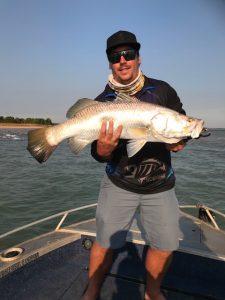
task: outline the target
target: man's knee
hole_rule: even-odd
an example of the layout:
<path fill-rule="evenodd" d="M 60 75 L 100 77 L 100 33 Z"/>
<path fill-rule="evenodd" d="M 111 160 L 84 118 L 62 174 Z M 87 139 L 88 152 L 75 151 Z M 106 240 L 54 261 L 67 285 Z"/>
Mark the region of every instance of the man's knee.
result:
<path fill-rule="evenodd" d="M 166 270 L 170 264 L 172 259 L 173 253 L 172 251 L 163 250 L 157 249 L 153 249 L 149 248 L 147 252 L 146 259 L 146 265 L 147 269 L 156 269 Z"/>

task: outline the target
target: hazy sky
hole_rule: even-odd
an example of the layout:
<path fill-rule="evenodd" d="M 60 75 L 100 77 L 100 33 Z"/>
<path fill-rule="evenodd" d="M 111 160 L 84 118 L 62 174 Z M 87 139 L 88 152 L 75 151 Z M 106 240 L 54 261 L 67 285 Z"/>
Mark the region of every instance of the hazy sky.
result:
<path fill-rule="evenodd" d="M 225 127 L 225 0 L 156 0 L 122 1 L 94 0 L 0 0 L 0 116 L 51 118 L 55 122 L 60 122 L 64 120 L 68 108 L 77 100 L 84 97 L 94 98 L 103 90 L 110 72 L 105 54 L 106 38 L 118 30 L 126 30 L 134 32 L 141 45 L 142 71 L 148 76 L 166 81 L 175 88 L 183 103 L 188 115 L 204 119 L 206 127 Z"/>

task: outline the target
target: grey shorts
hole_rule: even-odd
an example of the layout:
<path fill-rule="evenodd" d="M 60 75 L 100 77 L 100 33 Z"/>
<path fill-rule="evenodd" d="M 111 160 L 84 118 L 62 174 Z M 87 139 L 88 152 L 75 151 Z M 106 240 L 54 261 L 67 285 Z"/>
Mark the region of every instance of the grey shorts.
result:
<path fill-rule="evenodd" d="M 116 186 L 108 179 L 107 175 L 105 175 L 101 183 L 96 216 L 97 233 L 96 240 L 102 247 L 115 249 L 124 246 L 126 240 L 126 236 L 137 208 L 139 208 L 140 214 L 140 218 L 144 232 L 143 234 L 146 244 L 155 249 L 166 250 L 172 251 L 177 249 L 179 245 L 179 232 L 178 228 L 179 210 L 178 203 L 174 189 L 165 192 L 154 194 L 138 194 L 126 191 Z"/>

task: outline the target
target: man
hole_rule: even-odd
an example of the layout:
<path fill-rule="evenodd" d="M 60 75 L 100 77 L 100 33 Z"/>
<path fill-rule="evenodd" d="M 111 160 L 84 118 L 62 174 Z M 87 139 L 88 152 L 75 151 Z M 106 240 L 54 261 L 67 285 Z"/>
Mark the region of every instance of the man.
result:
<path fill-rule="evenodd" d="M 98 162 L 106 162 L 106 173 L 101 185 L 96 216 L 97 230 L 96 241 L 91 249 L 89 272 L 89 283 L 82 299 L 87 300 L 97 299 L 105 274 L 110 268 L 112 261 L 113 249 L 124 247 L 127 232 L 136 209 L 139 207 L 143 227 L 145 231 L 146 242 L 149 246 L 145 262 L 147 277 L 145 300 L 166 300 L 160 289 L 161 282 L 171 260 L 173 251 L 178 248 L 178 204 L 174 191 L 175 177 L 171 164 L 170 151 L 178 151 L 184 148 L 185 142 L 170 145 L 162 143 L 147 143 L 133 158 L 128 158 L 126 150 L 126 140 L 120 139 L 122 127 L 114 128 L 112 119 L 108 123 L 103 121 L 98 140 L 92 144 L 92 155 Z M 115 33 L 107 39 L 107 47 L 106 51 L 112 73 L 104 90 L 95 100 L 102 101 L 114 101 L 118 93 L 124 93 L 137 98 L 141 101 L 154 103 L 171 108 L 181 113 L 185 113 L 181 103 L 174 89 L 165 82 L 145 77 L 140 70 L 141 60 L 139 54 L 140 46 L 134 34 L 126 31 L 120 31 Z"/>

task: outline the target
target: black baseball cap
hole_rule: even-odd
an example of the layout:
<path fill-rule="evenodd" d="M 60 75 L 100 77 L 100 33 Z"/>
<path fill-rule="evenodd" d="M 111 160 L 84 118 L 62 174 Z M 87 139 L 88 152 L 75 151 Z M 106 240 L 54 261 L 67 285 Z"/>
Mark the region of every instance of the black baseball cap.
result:
<path fill-rule="evenodd" d="M 107 55 L 114 49 L 118 47 L 123 45 L 127 45 L 133 48 L 138 51 L 140 51 L 139 50 L 141 46 L 139 42 L 138 44 L 136 37 L 133 33 L 126 31 L 119 31 L 111 35 L 107 40 L 107 47 L 106 51 Z"/>

